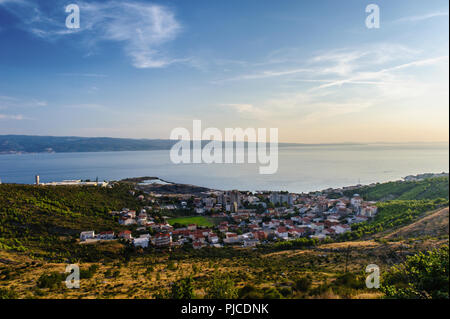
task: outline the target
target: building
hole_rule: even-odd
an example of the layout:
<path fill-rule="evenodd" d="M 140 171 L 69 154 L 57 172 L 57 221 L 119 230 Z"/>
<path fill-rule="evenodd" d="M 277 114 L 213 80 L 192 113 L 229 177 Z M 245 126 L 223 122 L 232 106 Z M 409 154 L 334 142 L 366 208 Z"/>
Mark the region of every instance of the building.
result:
<path fill-rule="evenodd" d="M 227 237 L 223 240 L 225 242 L 223 243 L 231 244 L 239 242 L 240 240 L 237 234 L 235 233 L 228 232 L 224 235 Z"/>
<path fill-rule="evenodd" d="M 168 233 L 159 233 L 155 235 L 153 239 L 153 244 L 157 247 L 163 247 L 170 246 L 172 241 L 172 236 Z"/>
<path fill-rule="evenodd" d="M 109 240 L 114 239 L 114 232 L 112 231 L 104 231 L 106 232 L 101 232 L 99 236 L 100 239 L 105 240 Z"/>
<path fill-rule="evenodd" d="M 35 184 L 38 185 L 40 184 L 40 179 L 39 175 L 36 175 L 35 178 Z"/>
<path fill-rule="evenodd" d="M 278 227 L 275 232 L 275 235 L 280 238 L 283 239 L 287 239 L 288 237 L 288 229 L 285 227 Z"/>
<path fill-rule="evenodd" d="M 95 237 L 95 232 L 93 231 L 84 231 L 80 233 L 80 240 L 82 241 L 86 241 L 88 239 L 94 239 Z"/>
<path fill-rule="evenodd" d="M 141 237 L 139 238 L 135 238 L 133 241 L 134 246 L 137 247 L 147 248 L 149 243 L 149 238 L 147 237 Z"/>
<path fill-rule="evenodd" d="M 219 242 L 219 239 L 217 235 L 213 233 L 211 233 L 208 235 L 208 239 L 210 243 L 215 244 Z"/>
<path fill-rule="evenodd" d="M 229 193 L 231 208 L 232 208 L 235 213 L 240 206 L 241 206 L 240 193 L 238 190 L 234 190 Z"/>
<path fill-rule="evenodd" d="M 255 239 L 246 239 L 248 240 L 244 240 L 243 245 L 243 247 L 254 247 L 260 243 L 259 240 Z"/>
<path fill-rule="evenodd" d="M 124 238 L 122 239 L 130 240 L 132 239 L 132 235 L 131 231 L 127 230 L 120 232 L 118 235 L 119 238 Z"/>
<path fill-rule="evenodd" d="M 196 249 L 200 249 L 204 247 L 205 247 L 205 243 L 200 241 L 196 241 L 194 242 L 193 243 L 193 248 Z"/>
<path fill-rule="evenodd" d="M 272 192 L 270 195 L 270 202 L 275 205 L 280 205 L 286 203 L 290 206 L 292 206 L 294 202 L 294 199 L 292 195 L 288 193 Z"/>

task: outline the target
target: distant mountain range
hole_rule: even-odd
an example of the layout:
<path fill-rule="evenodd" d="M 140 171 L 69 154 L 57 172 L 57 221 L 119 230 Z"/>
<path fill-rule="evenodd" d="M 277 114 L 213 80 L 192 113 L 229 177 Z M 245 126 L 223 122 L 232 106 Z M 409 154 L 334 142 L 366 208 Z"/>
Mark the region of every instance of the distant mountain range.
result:
<path fill-rule="evenodd" d="M 45 153 L 84 152 L 119 151 L 134 151 L 157 150 L 169 150 L 178 140 L 151 139 L 110 138 L 108 137 L 78 137 L 70 136 L 66 137 L 44 136 L 14 135 L 0 135 L 0 154 L 33 153 Z M 278 146 L 283 147 L 307 145 L 325 145 L 323 144 L 308 144 L 280 143 Z M 210 141 L 202 141 L 203 145 Z"/>
<path fill-rule="evenodd" d="M 160 140 L 115 138 L 99 137 L 64 137 L 42 136 L 8 135 L 0 135 L 0 154 L 15 153 L 32 153 L 55 152 L 59 153 L 64 152 L 88 152 L 111 151 L 128 151 L 151 150 L 160 150 L 169 149 L 177 141 L 167 140 Z"/>

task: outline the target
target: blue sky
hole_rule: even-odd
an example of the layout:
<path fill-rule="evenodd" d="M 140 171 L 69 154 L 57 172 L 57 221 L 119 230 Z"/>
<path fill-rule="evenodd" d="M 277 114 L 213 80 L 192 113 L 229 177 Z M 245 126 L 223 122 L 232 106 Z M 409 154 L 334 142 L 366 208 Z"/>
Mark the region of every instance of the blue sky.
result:
<path fill-rule="evenodd" d="M 349 1 L 263 1 L 259 0 L 133 1 L 64 1 L 0 0 L 0 134 L 70 135 L 151 138 L 167 138 L 174 127 L 191 128 L 193 119 L 200 119 L 205 127 L 279 127 L 280 141 L 315 143 L 342 142 L 363 142 L 448 141 L 449 114 L 448 68 L 449 42 L 448 1 Z M 65 8 L 70 2 L 80 6 L 81 29 L 67 30 Z M 365 8 L 370 2 L 380 6 L 380 29 L 367 29 Z"/>

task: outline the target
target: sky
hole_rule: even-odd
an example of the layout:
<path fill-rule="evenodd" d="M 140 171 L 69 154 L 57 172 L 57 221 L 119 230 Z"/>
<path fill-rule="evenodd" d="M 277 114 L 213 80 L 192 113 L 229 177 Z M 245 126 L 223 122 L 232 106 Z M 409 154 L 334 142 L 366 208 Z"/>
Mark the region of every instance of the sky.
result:
<path fill-rule="evenodd" d="M 447 0 L 392 0 L 298 1 L 240 0 L 150 1 L 0 0 L 0 134 L 52 135 L 59 136 L 99 136 L 168 139 L 173 128 L 184 127 L 192 131 L 193 120 L 202 120 L 202 128 L 278 128 L 280 142 L 317 143 L 369 142 L 449 142 L 449 4 Z M 73 3 L 80 7 L 80 29 L 66 28 L 66 6 Z M 366 5 L 376 3 L 380 10 L 380 28 L 366 27 Z"/>

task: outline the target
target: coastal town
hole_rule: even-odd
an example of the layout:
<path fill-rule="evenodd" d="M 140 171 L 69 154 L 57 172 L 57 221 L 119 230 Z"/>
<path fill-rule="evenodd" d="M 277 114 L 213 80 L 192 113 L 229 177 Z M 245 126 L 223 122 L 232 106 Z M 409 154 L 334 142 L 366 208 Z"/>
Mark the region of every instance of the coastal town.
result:
<path fill-rule="evenodd" d="M 377 214 L 376 202 L 364 200 L 357 192 L 348 197 L 344 196 L 331 198 L 330 194 L 340 194 L 344 191 L 352 191 L 352 186 L 341 189 L 331 189 L 304 194 L 268 191 L 263 192 L 217 191 L 210 191 L 192 194 L 163 194 L 152 192 L 146 193 L 130 191 L 133 196 L 143 204 L 143 208 L 138 211 L 124 208 L 109 213 L 119 224 L 127 229 L 116 234 L 112 231 L 104 231 L 97 234 L 94 229 L 83 231 L 80 235 L 80 243 L 85 244 L 105 240 L 124 240 L 137 247 L 145 248 L 152 246 L 159 248 L 169 248 L 189 245 L 196 249 L 207 247 L 221 248 L 227 245 L 243 247 L 251 247 L 272 242 L 293 240 L 301 238 L 314 238 L 318 240 L 333 238 L 351 230 L 351 225 L 367 221 Z M 195 223 L 178 223 L 176 218 L 167 217 L 172 211 L 187 217 L 183 219 L 195 221 L 198 216 L 210 222 L 206 225 L 199 225 Z"/>

